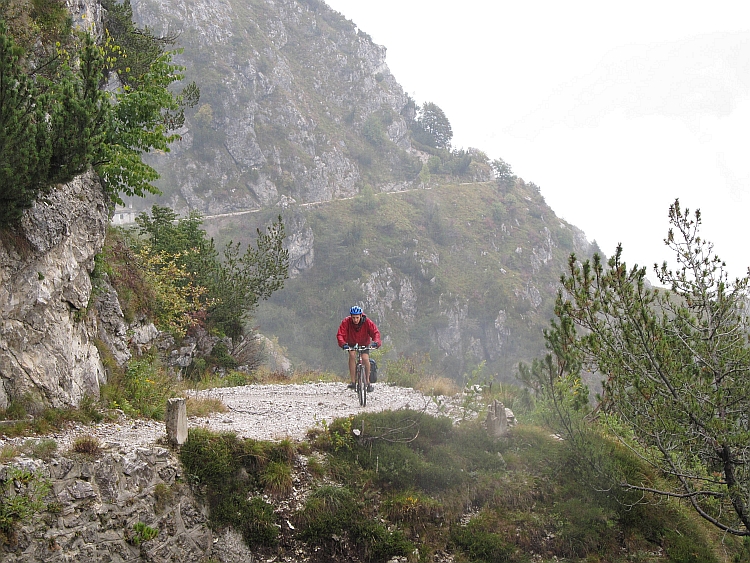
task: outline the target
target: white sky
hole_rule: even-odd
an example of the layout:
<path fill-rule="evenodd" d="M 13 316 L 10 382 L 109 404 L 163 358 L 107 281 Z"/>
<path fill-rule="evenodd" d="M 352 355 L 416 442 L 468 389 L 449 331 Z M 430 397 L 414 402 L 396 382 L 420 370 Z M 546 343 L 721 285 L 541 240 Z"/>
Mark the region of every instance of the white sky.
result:
<path fill-rule="evenodd" d="M 746 249 L 750 207 L 750 3 L 739 1 L 704 2 L 657 0 L 624 2 L 530 0 L 520 1 L 463 0 L 452 2 L 428 0 L 325 0 L 387 49 L 387 64 L 398 81 L 417 103 L 432 101 L 445 110 L 454 131 L 453 147 L 476 147 L 509 163 L 517 175 L 540 186 L 542 195 L 557 214 L 585 231 L 610 256 L 621 241 L 627 264 L 651 265 L 671 257 L 662 241 L 668 228 L 667 207 L 678 197 L 683 207 L 702 209 L 704 238 L 711 240 L 733 276 L 744 275 L 750 262 Z"/>

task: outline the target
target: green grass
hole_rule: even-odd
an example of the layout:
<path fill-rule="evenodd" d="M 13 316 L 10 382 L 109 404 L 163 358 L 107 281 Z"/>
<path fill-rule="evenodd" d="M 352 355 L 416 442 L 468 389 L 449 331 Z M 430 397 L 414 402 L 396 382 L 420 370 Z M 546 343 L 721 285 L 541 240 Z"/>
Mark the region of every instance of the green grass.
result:
<path fill-rule="evenodd" d="M 37 434 L 45 434 L 62 429 L 72 423 L 79 423 L 83 424 L 100 422 L 106 417 L 100 409 L 100 405 L 89 397 L 84 398 L 78 408 L 45 408 L 28 396 L 11 402 L 8 408 L 0 411 L 0 420 L 8 422 L 0 426 L 0 436 L 15 437 Z"/>

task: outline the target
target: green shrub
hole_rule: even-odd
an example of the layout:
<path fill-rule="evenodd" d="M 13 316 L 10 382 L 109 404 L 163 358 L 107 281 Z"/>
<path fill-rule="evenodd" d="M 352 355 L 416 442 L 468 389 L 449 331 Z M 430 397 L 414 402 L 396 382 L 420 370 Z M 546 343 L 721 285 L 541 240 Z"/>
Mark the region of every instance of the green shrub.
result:
<path fill-rule="evenodd" d="M 269 461 L 270 453 L 279 458 L 287 454 L 288 447 L 255 440 L 239 440 L 235 434 L 219 434 L 203 429 L 191 429 L 187 441 L 180 450 L 180 457 L 189 480 L 196 492 L 208 501 L 210 525 L 218 528 L 229 525 L 240 531 L 249 547 L 270 547 L 277 544 L 278 530 L 272 506 L 253 494 L 260 485 L 268 486 L 270 490 L 284 492 L 291 486 L 291 471 L 289 465 L 277 460 Z"/>
<path fill-rule="evenodd" d="M 50 489 L 50 484 L 38 474 L 10 466 L 0 480 L 0 543 L 13 543 L 18 526 L 46 508 L 44 499 Z"/>
<path fill-rule="evenodd" d="M 71 451 L 86 456 L 94 457 L 99 455 L 102 449 L 100 441 L 94 436 L 84 435 L 75 439 L 71 447 Z"/>
<path fill-rule="evenodd" d="M 397 529 L 390 532 L 382 523 L 369 519 L 360 519 L 353 522 L 349 530 L 351 539 L 354 544 L 367 560 L 386 561 L 394 557 L 406 556 L 412 553 L 415 548 L 414 544 L 407 539 L 402 531 Z"/>
<path fill-rule="evenodd" d="M 394 556 L 406 556 L 414 550 L 414 545 L 408 541 L 401 530 L 389 531 L 384 525 L 367 515 L 363 503 L 357 500 L 352 491 L 344 487 L 324 485 L 317 489 L 308 497 L 303 508 L 297 515 L 297 520 L 301 527 L 300 537 L 305 541 L 322 549 L 324 555 L 329 555 L 339 548 L 338 542 L 332 537 L 347 533 L 351 541 L 351 546 L 367 560 L 373 559 L 384 561 Z"/>
<path fill-rule="evenodd" d="M 202 428 L 189 429 L 188 439 L 180 450 L 180 458 L 192 483 L 204 487 L 210 491 L 221 491 L 230 486 L 240 467 L 239 462 L 235 453 L 241 450 L 241 445 L 235 434 L 218 434 Z"/>
<path fill-rule="evenodd" d="M 461 462 L 453 453 L 452 421 L 446 417 L 434 417 L 418 411 L 401 410 L 359 415 L 348 422 L 349 429 L 346 435 L 353 436 L 351 428 L 360 429 L 360 435 L 357 442 L 350 440 L 350 447 L 333 451 L 337 455 L 356 465 L 357 469 L 352 469 L 352 474 L 357 475 L 364 470 L 368 479 L 393 490 L 421 490 L 427 492 L 439 491 L 457 486 L 466 481 L 468 474 Z M 343 419 L 333 421 L 330 428 L 335 431 Z"/>
<path fill-rule="evenodd" d="M 702 534 L 688 533 L 681 533 L 675 529 L 667 529 L 665 533 L 663 545 L 664 545 L 664 550 L 670 561 L 674 563 L 718 563 L 718 560 L 706 543 Z"/>
<path fill-rule="evenodd" d="M 24 444 L 24 450 L 33 457 L 44 460 L 49 460 L 57 450 L 58 444 L 54 439 L 44 438 L 46 439 L 34 440 L 27 440 Z"/>
<path fill-rule="evenodd" d="M 158 534 L 158 530 L 149 526 L 142 522 L 137 522 L 133 527 L 133 532 L 128 536 L 128 541 L 134 545 L 137 546 L 156 537 Z"/>
<path fill-rule="evenodd" d="M 507 544 L 499 535 L 483 530 L 470 521 L 467 526 L 455 526 L 451 531 L 450 537 L 453 544 L 466 554 L 473 563 L 508 563 L 513 561 L 514 549 Z"/>
<path fill-rule="evenodd" d="M 208 358 L 215 365 L 227 369 L 232 369 L 237 367 L 238 363 L 236 359 L 230 354 L 226 344 L 223 342 L 218 342 L 211 351 Z"/>
<path fill-rule="evenodd" d="M 17 457 L 20 453 L 19 447 L 13 444 L 3 444 L 0 448 L 0 462 L 5 462 Z"/>
<path fill-rule="evenodd" d="M 173 489 L 165 483 L 158 483 L 154 489 L 154 510 L 157 515 L 163 513 L 168 505 L 173 501 L 174 495 Z"/>
<path fill-rule="evenodd" d="M 242 492 L 230 492 L 226 491 L 222 501 L 213 505 L 210 513 L 211 521 L 218 526 L 230 525 L 240 531 L 248 547 L 253 548 L 275 546 L 278 540 L 278 529 L 276 525 L 276 517 L 273 510 L 273 506 L 258 496 L 248 500 Z"/>
<path fill-rule="evenodd" d="M 174 397 L 176 393 L 176 383 L 172 377 L 165 372 L 155 357 L 146 356 L 133 359 L 128 364 L 120 389 L 121 396 L 111 402 L 124 410 L 128 414 L 132 416 L 141 416 L 158 420 L 162 420 L 165 413 L 167 399 Z"/>
<path fill-rule="evenodd" d="M 362 133 L 364 138 L 371 144 L 376 147 L 380 147 L 384 145 L 389 141 L 384 127 L 379 117 L 375 114 L 371 114 L 366 120 L 363 126 Z"/>
<path fill-rule="evenodd" d="M 315 545 L 320 543 L 330 542 L 332 534 L 340 534 L 348 527 L 356 509 L 356 500 L 352 492 L 344 487 L 329 485 L 323 485 L 314 490 L 306 500 L 302 510 L 297 515 L 297 520 L 301 527 L 301 539 Z"/>
<path fill-rule="evenodd" d="M 617 523 L 617 514 L 610 510 L 608 506 L 593 501 L 587 491 L 579 491 L 579 496 L 559 501 L 554 508 L 553 518 L 557 523 L 554 542 L 557 547 L 556 552 L 568 557 L 585 557 L 590 554 L 610 552 L 616 551 L 618 542 L 619 530 Z"/>
<path fill-rule="evenodd" d="M 410 388 L 416 388 L 420 380 L 427 376 L 427 370 L 429 366 L 429 356 L 425 355 L 414 355 L 410 356 L 400 355 L 396 361 L 386 361 L 385 370 L 387 374 L 387 382 L 390 384 Z"/>
<path fill-rule="evenodd" d="M 415 527 L 422 525 L 429 522 L 437 522 L 442 520 L 441 516 L 443 512 L 443 508 L 441 503 L 420 492 L 414 491 L 409 491 L 405 492 L 399 492 L 387 499 L 382 503 L 381 508 L 391 521 L 405 523 Z"/>

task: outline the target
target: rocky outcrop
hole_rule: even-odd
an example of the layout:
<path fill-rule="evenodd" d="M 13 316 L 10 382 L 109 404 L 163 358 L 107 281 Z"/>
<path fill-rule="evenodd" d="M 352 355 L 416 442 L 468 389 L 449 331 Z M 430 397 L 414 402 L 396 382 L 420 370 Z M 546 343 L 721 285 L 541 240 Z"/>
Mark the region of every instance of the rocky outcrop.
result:
<path fill-rule="evenodd" d="M 420 168 L 409 139 L 408 115 L 414 117 L 409 98 L 391 74 L 385 62 L 386 48 L 373 43 L 369 36 L 358 31 L 354 24 L 321 3 L 295 0 L 198 2 L 182 0 L 140 0 L 132 2 L 135 19 L 158 34 L 179 36 L 179 45 L 186 50 L 176 60 L 185 67 L 187 80 L 195 80 L 201 90 L 200 106 L 187 113 L 187 121 L 169 154 L 152 155 L 150 162 L 164 178 L 160 185 L 174 210 L 193 209 L 207 216 L 269 206 L 279 202 L 282 196 L 292 197 L 300 203 L 325 201 L 356 195 L 364 184 L 363 174 L 375 159 L 383 163 L 377 190 L 411 188 Z"/>
<path fill-rule="evenodd" d="M 73 561 L 105 563 L 146 561 L 157 562 L 171 561 L 190 562 L 205 561 L 212 548 L 212 535 L 201 507 L 197 505 L 186 483 L 178 460 L 167 448 L 155 447 L 114 449 L 95 457 L 67 454 L 46 462 L 36 459 L 18 458 L 5 465 L 0 465 L 0 482 L 5 482 L 12 476 L 14 469 L 22 469 L 51 484 L 51 490 L 45 501 L 49 509 L 22 524 L 7 544 L 0 543 L 0 559 L 5 563 L 60 563 Z M 15 493 L 23 495 L 25 491 L 19 481 Z M 146 526 L 157 533 L 152 539 L 146 531 Z"/>
<path fill-rule="evenodd" d="M 509 429 L 515 425 L 515 417 L 512 411 L 504 406 L 502 402 L 495 400 L 489 405 L 485 421 L 485 427 L 490 437 L 497 439 L 507 435 Z"/>
<path fill-rule="evenodd" d="M 105 196 L 95 174 L 87 173 L 53 190 L 24 214 L 20 227 L 14 231 L 6 231 L 0 241 L 0 408 L 5 408 L 11 399 L 26 397 L 49 406 L 77 405 L 85 395 L 98 397 L 100 385 L 105 377 L 99 354 L 92 337 L 97 328 L 86 318 L 93 289 L 90 274 L 94 268 L 94 257 L 102 250 L 107 222 Z"/>
<path fill-rule="evenodd" d="M 284 247 L 289 253 L 289 276 L 293 278 L 299 275 L 300 273 L 313 267 L 314 261 L 314 234 L 311 228 L 307 225 L 305 215 L 298 214 L 285 219 L 285 228 L 288 234 L 284 241 Z"/>
<path fill-rule="evenodd" d="M 399 318 L 407 323 L 413 323 L 415 317 L 417 305 L 417 297 L 409 277 L 397 275 L 390 267 L 378 271 L 372 272 L 366 280 L 360 284 L 364 293 L 366 310 L 371 312 L 372 316 L 382 319 L 386 318 L 388 311 L 394 311 Z"/>

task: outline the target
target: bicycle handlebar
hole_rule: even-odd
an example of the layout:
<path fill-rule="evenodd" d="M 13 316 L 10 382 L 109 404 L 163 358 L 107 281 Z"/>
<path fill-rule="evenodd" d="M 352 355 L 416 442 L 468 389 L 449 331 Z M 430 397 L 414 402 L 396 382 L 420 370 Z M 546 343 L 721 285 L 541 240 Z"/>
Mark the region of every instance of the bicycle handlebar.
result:
<path fill-rule="evenodd" d="M 373 347 L 372 344 L 363 346 L 364 345 L 360 345 L 356 344 L 353 346 L 351 346 L 347 349 L 351 350 L 360 351 L 366 351 L 373 350 L 377 349 L 377 347 Z"/>

